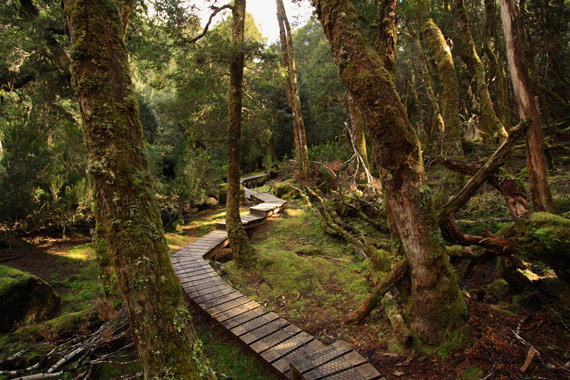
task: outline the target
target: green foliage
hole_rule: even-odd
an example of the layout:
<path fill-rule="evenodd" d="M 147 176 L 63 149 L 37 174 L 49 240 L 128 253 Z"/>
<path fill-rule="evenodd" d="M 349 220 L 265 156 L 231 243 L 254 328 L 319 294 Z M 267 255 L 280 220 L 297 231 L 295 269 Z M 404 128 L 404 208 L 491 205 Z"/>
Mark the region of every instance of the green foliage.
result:
<path fill-rule="evenodd" d="M 3 195 L 0 199 L 0 222 L 12 222 L 26 217 L 34 211 L 34 207 L 38 205 L 36 191 L 40 186 L 47 187 L 45 176 L 48 171 L 50 160 L 49 154 L 40 134 L 34 125 L 22 117 L 18 120 L 8 120 L 2 129 L 3 151 L 0 157 L 0 188 Z"/>
<path fill-rule="evenodd" d="M 225 375 L 220 378 L 226 377 L 238 380 L 247 380 L 251 379 L 266 380 L 272 380 L 276 378 L 265 368 L 260 363 L 255 357 L 242 351 L 239 346 L 235 342 L 226 340 L 217 335 L 214 330 L 208 329 L 197 330 L 197 336 L 202 343 L 204 354 L 208 359 L 210 366 L 216 373 Z"/>
<path fill-rule="evenodd" d="M 309 149 L 309 159 L 312 161 L 326 162 L 339 160 L 344 162 L 350 158 L 351 152 L 347 144 L 343 141 L 335 140 L 336 141 L 331 141 L 317 145 L 311 146 Z"/>
<path fill-rule="evenodd" d="M 343 129 L 347 114 L 343 102 L 346 90 L 341 81 L 327 40 L 320 24 L 316 19 L 312 19 L 305 25 L 295 30 L 293 34 L 294 51 L 296 59 L 303 116 L 305 121 L 308 144 L 312 145 L 325 143 L 338 136 Z"/>

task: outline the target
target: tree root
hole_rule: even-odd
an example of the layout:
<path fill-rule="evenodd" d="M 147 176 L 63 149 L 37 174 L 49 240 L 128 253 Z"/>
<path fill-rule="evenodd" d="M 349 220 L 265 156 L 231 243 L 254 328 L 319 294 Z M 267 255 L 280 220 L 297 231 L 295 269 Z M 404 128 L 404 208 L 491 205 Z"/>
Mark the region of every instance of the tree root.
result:
<path fill-rule="evenodd" d="M 305 187 L 305 191 L 301 193 L 307 204 L 318 218 L 323 229 L 329 234 L 340 238 L 350 243 L 359 249 L 367 249 L 367 244 L 365 240 L 361 241 L 342 227 L 342 219 L 335 211 L 328 208 L 325 203 L 325 200 L 312 189 L 308 187 Z M 309 195 L 318 200 L 323 207 L 320 209 L 314 206 L 310 200 Z"/>

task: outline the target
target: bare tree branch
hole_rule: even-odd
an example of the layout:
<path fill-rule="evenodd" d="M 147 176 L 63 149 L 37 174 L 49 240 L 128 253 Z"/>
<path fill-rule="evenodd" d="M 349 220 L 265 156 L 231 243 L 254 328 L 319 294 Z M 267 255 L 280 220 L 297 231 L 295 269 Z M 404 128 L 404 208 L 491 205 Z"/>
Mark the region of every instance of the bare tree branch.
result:
<path fill-rule="evenodd" d="M 208 21 L 205 26 L 203 30 L 200 34 L 193 38 L 189 40 L 184 39 L 184 42 L 189 43 L 193 43 L 204 37 L 208 31 L 211 23 L 213 19 L 217 14 L 223 10 L 227 9 L 231 9 L 234 7 L 230 4 L 227 4 L 220 7 L 211 6 L 210 8 L 213 12 L 210 15 Z"/>

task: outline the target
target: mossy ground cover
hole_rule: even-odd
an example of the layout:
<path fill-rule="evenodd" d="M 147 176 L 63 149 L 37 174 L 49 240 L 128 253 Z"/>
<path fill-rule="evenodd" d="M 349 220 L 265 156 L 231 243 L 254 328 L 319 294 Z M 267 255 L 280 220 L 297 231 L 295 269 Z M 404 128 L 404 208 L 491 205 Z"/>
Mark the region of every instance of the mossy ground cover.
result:
<path fill-rule="evenodd" d="M 256 254 L 255 268 L 246 271 L 238 269 L 233 262 L 224 264 L 224 268 L 229 274 L 231 282 L 247 295 L 283 316 L 302 329 L 326 342 L 342 338 L 357 346 L 365 344 L 369 347 L 379 347 L 394 343 L 377 339 L 379 331 L 387 327 L 385 318 L 378 318 L 373 322 L 364 326 L 346 326 L 342 322 L 347 313 L 360 305 L 371 291 L 373 283 L 370 279 L 373 275 L 368 262 L 355 256 L 353 248 L 325 234 L 315 216 L 304 208 L 299 201 L 291 201 L 281 216 L 268 219 L 263 226 L 254 231 L 251 238 Z"/>
<path fill-rule="evenodd" d="M 326 343 L 338 339 L 343 339 L 349 342 L 375 365 L 386 379 L 480 379 L 492 373 L 491 378 L 504 379 L 529 376 L 552 379 L 569 379 L 567 370 L 552 367 L 569 361 L 568 351 L 570 312 L 568 298 L 557 279 L 543 277 L 537 288 L 522 291 L 514 289 L 501 277 L 501 266 L 494 260 L 475 266 L 470 277 L 461 276 L 468 261 L 455 259 L 454 262 L 469 310 L 471 337 L 467 344 L 451 351 L 444 357 L 420 357 L 396 338 L 383 311 L 376 311 L 359 326 L 346 326 L 342 322 L 348 311 L 355 308 L 368 294 L 371 288 L 385 274 L 372 272 L 367 261 L 356 259 L 351 248 L 342 242 L 324 234 L 316 218 L 300 202 L 294 201 L 289 203 L 282 216 L 270 219 L 250 235 L 257 255 L 253 270 L 241 271 L 232 262 L 224 264 L 231 282 L 242 291 Z M 467 233 L 497 232 L 510 222 L 503 200 L 492 188 L 486 188 L 478 194 L 457 217 L 460 228 Z M 542 352 L 551 355 L 551 366 L 534 362 L 525 374 L 519 372 L 530 346 L 517 338 L 512 332 L 517 331 Z M 378 247 L 384 245 L 387 238 L 362 222 L 346 216 L 345 223 L 352 231 L 363 231 L 368 240 Z M 570 192 L 564 189 L 568 182 L 558 176 L 552 191 L 558 205 L 570 204 Z M 531 266 L 540 273 L 551 270 Z M 562 207 L 559 212 L 569 212 Z M 558 287 L 551 285 L 555 279 Z"/>

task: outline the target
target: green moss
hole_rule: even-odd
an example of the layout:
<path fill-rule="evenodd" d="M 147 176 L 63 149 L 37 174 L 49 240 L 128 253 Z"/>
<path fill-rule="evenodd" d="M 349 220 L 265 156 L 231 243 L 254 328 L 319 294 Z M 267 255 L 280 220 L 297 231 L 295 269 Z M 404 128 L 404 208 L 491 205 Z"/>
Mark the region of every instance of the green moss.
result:
<path fill-rule="evenodd" d="M 294 199 L 299 198 L 299 193 L 294 184 L 293 180 L 289 180 L 285 182 L 281 182 L 274 184 L 272 191 L 274 195 L 282 199 Z"/>
<path fill-rule="evenodd" d="M 32 338 L 41 337 L 47 332 L 57 335 L 69 334 L 78 331 L 82 325 L 88 324 L 91 326 L 96 325 L 100 322 L 98 316 L 97 308 L 95 306 L 82 310 L 64 314 L 45 322 L 39 324 L 23 326 L 16 331 L 19 336 Z"/>
<path fill-rule="evenodd" d="M 565 218 L 557 215 L 546 213 L 533 213 L 528 220 L 521 220 L 502 229 L 501 233 L 506 237 L 515 239 L 516 248 L 520 256 L 535 261 L 541 261 L 550 266 L 561 280 L 570 286 L 570 219 Z"/>
<path fill-rule="evenodd" d="M 501 300 L 506 294 L 509 290 L 509 285 L 504 279 L 500 278 L 494 281 L 490 284 L 485 287 L 486 291 L 498 300 Z"/>
<path fill-rule="evenodd" d="M 517 317 L 519 316 L 515 313 L 497 306 L 491 305 L 490 308 L 492 310 L 508 316 L 513 317 Z"/>
<path fill-rule="evenodd" d="M 254 294 L 268 302 L 268 308 L 276 305 L 276 298 L 285 297 L 294 307 L 287 308 L 287 313 L 292 317 L 312 315 L 317 308 L 327 309 L 330 318 L 341 318 L 337 311 L 339 303 L 347 307 L 355 308 L 369 295 L 372 285 L 365 277 L 370 274 L 369 261 L 355 261 L 352 252 L 324 233 L 317 219 L 310 213 L 305 212 L 293 201 L 285 211 L 282 218 L 268 221 L 272 225 L 269 231 L 255 234 L 252 238 L 257 255 L 257 261 L 253 271 L 240 271 L 234 262 L 225 263 L 225 268 L 238 283 L 246 284 L 243 289 L 245 293 Z M 300 255 L 295 253 L 301 247 L 318 247 L 318 254 Z M 253 287 L 247 285 L 249 276 L 263 276 L 263 282 Z"/>
<path fill-rule="evenodd" d="M 476 367 L 471 367 L 464 370 L 461 377 L 457 380 L 478 380 L 482 378 L 484 374 L 484 373 L 480 368 Z"/>
<path fill-rule="evenodd" d="M 49 284 L 37 277 L 28 273 L 6 266 L 0 266 L 0 332 L 6 332 L 13 328 L 15 323 L 28 323 L 42 320 L 55 314 L 59 310 L 61 299 L 54 291 Z"/>

